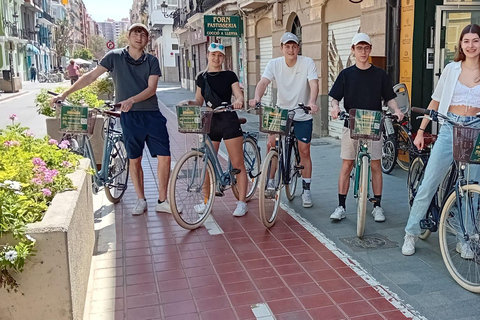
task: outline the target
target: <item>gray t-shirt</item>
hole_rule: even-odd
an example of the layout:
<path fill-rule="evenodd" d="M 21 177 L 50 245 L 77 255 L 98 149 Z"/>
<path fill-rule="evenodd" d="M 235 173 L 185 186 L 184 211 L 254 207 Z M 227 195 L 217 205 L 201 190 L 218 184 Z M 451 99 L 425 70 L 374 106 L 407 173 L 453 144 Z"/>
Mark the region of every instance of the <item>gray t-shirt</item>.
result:
<path fill-rule="evenodd" d="M 111 72 L 115 87 L 115 103 L 125 100 L 140 93 L 148 87 L 148 79 L 150 75 L 161 75 L 158 59 L 151 54 L 145 53 L 138 60 L 134 60 L 128 53 L 126 48 L 110 50 L 99 63 Z M 159 107 L 156 95 L 153 96 L 143 101 L 137 102 L 133 104 L 131 111 L 158 111 Z"/>

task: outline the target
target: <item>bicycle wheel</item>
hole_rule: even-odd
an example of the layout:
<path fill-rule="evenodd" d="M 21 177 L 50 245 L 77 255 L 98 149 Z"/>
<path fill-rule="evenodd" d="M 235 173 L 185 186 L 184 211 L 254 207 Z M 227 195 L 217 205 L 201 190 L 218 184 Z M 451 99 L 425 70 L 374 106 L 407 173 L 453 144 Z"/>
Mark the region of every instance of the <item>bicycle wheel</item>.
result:
<path fill-rule="evenodd" d="M 258 184 L 258 180 L 261 168 L 261 156 L 257 144 L 253 138 L 248 137 L 244 139 L 243 146 L 243 150 L 244 160 L 247 176 L 247 186 L 246 201 L 250 201 L 254 195 Z M 239 193 L 237 188 L 237 184 L 232 186 L 232 190 L 238 201 L 239 198 Z"/>
<path fill-rule="evenodd" d="M 459 285 L 471 292 L 480 293 L 480 223 L 479 219 L 480 203 L 480 185 L 466 185 L 461 187 L 464 193 L 464 202 L 462 205 L 462 212 L 459 212 L 455 191 L 451 192 L 444 205 L 440 219 L 439 226 L 439 237 L 441 253 L 445 264 L 450 274 Z M 468 240 L 463 240 L 463 232 L 460 226 L 460 219 L 463 219 L 468 235 Z M 468 256 L 461 257 L 468 250 L 463 250 L 462 245 L 466 246 L 469 250 Z M 473 222 L 471 218 L 473 216 Z"/>
<path fill-rule="evenodd" d="M 402 126 L 398 125 L 396 127 L 398 147 L 397 150 L 397 157 L 396 162 L 403 170 L 408 171 L 410 164 L 410 158 L 409 151 L 411 148 L 413 146 L 408 133 Z"/>
<path fill-rule="evenodd" d="M 110 152 L 108 166 L 108 179 L 105 185 L 105 190 L 106 196 L 109 201 L 113 203 L 118 203 L 123 196 L 127 188 L 127 184 L 129 172 L 129 162 L 124 142 L 122 140 L 118 140 L 114 145 Z"/>
<path fill-rule="evenodd" d="M 409 168 L 409 172 L 407 178 L 407 185 L 409 201 L 408 202 L 410 210 L 413 203 L 414 199 L 418 191 L 418 189 L 423 179 L 424 173 L 424 162 L 421 157 L 417 157 L 412 162 Z M 422 229 L 419 238 L 425 240 L 431 235 L 431 231 L 427 229 Z M 428 210 L 425 219 L 431 218 L 430 210 Z"/>
<path fill-rule="evenodd" d="M 277 151 L 271 150 L 267 155 L 262 167 L 262 172 L 260 180 L 259 193 L 259 208 L 260 218 L 265 227 L 269 228 L 273 226 L 277 215 L 279 207 L 282 183 L 282 177 L 280 167 L 279 157 Z"/>
<path fill-rule="evenodd" d="M 192 150 L 183 155 L 178 161 L 172 173 L 169 183 L 169 190 L 168 197 L 172 212 L 173 217 L 180 226 L 186 229 L 192 230 L 201 226 L 209 216 L 213 205 L 215 194 L 215 176 L 211 162 L 201 152 Z M 205 180 L 208 176 L 209 185 L 205 185 Z"/>
<path fill-rule="evenodd" d="M 358 196 L 357 201 L 357 237 L 363 237 L 365 225 L 366 214 L 367 196 L 369 183 L 368 179 L 369 173 L 369 160 L 367 156 L 363 156 L 361 160 L 362 162 L 360 171 L 359 184 Z"/>
<path fill-rule="evenodd" d="M 394 169 L 396 161 L 397 161 L 397 151 L 394 138 L 392 137 L 388 137 L 387 139 L 383 141 L 382 148 L 382 155 L 381 162 L 382 172 L 386 174 L 388 174 Z"/>
<path fill-rule="evenodd" d="M 295 141 L 295 145 L 291 147 L 290 156 L 290 183 L 285 185 L 285 193 L 288 200 L 291 201 L 295 198 L 295 194 L 297 186 L 298 177 L 301 176 L 301 173 L 296 167 L 300 166 L 300 158 L 298 152 L 298 143 L 299 142 Z"/>

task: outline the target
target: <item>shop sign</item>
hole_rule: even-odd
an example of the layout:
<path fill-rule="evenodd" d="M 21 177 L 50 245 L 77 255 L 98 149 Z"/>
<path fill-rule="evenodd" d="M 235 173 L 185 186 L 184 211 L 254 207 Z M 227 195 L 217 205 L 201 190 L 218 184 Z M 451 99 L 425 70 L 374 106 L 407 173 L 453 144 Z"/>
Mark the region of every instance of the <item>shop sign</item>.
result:
<path fill-rule="evenodd" d="M 205 36 L 228 37 L 241 37 L 243 29 L 242 19 L 238 16 L 220 16 L 204 15 L 204 22 Z"/>

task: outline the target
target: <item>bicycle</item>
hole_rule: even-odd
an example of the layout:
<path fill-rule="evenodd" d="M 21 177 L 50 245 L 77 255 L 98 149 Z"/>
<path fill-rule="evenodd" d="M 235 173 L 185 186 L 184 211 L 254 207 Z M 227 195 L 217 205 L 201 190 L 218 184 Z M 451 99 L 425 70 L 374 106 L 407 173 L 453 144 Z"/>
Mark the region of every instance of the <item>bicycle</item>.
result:
<path fill-rule="evenodd" d="M 455 162 L 453 162 L 448 171 L 447 174 L 434 195 L 426 214 L 425 219 L 421 220 L 420 224 L 422 231 L 419 237 L 420 239 L 425 240 L 431 235 L 431 232 L 436 232 L 438 228 L 438 222 L 440 217 L 440 213 L 445 196 L 453 187 L 453 183 L 457 180 Z M 423 179 L 423 178 L 430 154 L 430 148 L 433 144 L 436 138 L 436 135 L 428 135 L 424 132 L 424 144 L 427 149 L 419 150 L 414 146 L 410 151 L 411 158 L 413 159 L 409 168 L 407 179 L 408 199 L 409 208 L 410 210 L 414 200 Z"/>
<path fill-rule="evenodd" d="M 385 114 L 383 131 L 382 132 L 383 137 L 381 166 L 383 173 L 388 174 L 393 170 L 397 163 L 403 170 L 408 171 L 411 157 L 409 152 L 414 146 L 413 141 L 413 137 L 410 126 L 410 124 L 407 114 L 404 118 L 401 123 L 395 121 L 387 114 Z"/>
<path fill-rule="evenodd" d="M 294 131 L 293 118 L 295 114 L 295 110 L 302 110 L 307 114 L 311 108 L 301 103 L 296 108 L 289 110 L 276 107 L 260 106 L 260 131 L 269 134 L 276 134 L 276 145 L 269 150 L 262 167 L 262 174 L 260 179 L 259 192 L 259 211 L 261 220 L 265 227 L 269 228 L 273 226 L 277 217 L 280 200 L 281 189 L 285 186 L 285 193 L 288 200 L 291 201 L 295 198 L 296 189 L 298 177 L 301 177 L 301 171 L 304 167 L 300 165 L 300 156 L 298 148 L 298 143 Z"/>
<path fill-rule="evenodd" d="M 62 115 L 61 122 L 66 125 L 61 129 L 64 133 L 62 140 L 66 140 L 72 151 L 85 157 L 90 159 L 92 174 L 92 189 L 95 194 L 103 187 L 108 200 L 113 203 L 118 203 L 121 199 L 126 191 L 129 171 L 129 163 L 123 139 L 121 128 L 117 128 L 117 119 L 121 114 L 114 110 L 121 105 L 117 104 L 113 105 L 106 100 L 105 105 L 109 110 L 104 110 L 97 108 L 91 108 L 76 106 L 63 102 L 57 102 L 62 108 Z M 96 162 L 89 136 L 93 131 L 97 113 L 106 116 L 103 129 L 104 137 L 104 143 L 101 170 L 97 168 Z M 53 95 L 58 95 L 58 93 L 48 92 Z M 84 117 L 77 117 L 82 113 Z"/>
<path fill-rule="evenodd" d="M 367 201 L 376 202 L 375 198 L 369 198 L 370 193 L 369 184 L 371 177 L 371 170 L 370 165 L 371 157 L 368 151 L 368 145 L 370 141 L 377 141 L 381 139 L 382 135 L 383 120 L 385 116 L 379 111 L 354 109 L 350 109 L 348 113 L 342 111 L 339 116 L 339 120 L 347 120 L 349 124 L 351 138 L 358 141 L 358 149 L 357 156 L 355 160 L 354 171 L 352 178 L 354 179 L 354 196 L 357 200 L 357 235 L 360 239 L 364 234 L 366 215 L 366 209 Z M 397 116 L 390 115 L 394 120 Z"/>
<path fill-rule="evenodd" d="M 236 186 L 236 175 L 240 173 L 240 169 L 235 169 L 229 160 L 226 171 L 223 170 L 211 140 L 208 135 L 213 114 L 219 112 L 234 112 L 233 106 L 224 104 L 214 109 L 196 106 L 177 106 L 178 131 L 184 133 L 199 133 L 199 146 L 190 150 L 181 157 L 176 164 L 170 179 L 168 197 L 174 219 L 183 228 L 191 230 L 198 228 L 206 221 L 210 214 L 216 196 L 222 196 L 229 185 L 238 200 L 239 192 Z M 259 133 L 243 132 L 243 153 L 248 182 L 246 200 L 247 202 L 254 196 L 257 186 L 261 163 L 260 148 L 257 143 Z M 245 119 L 239 119 L 241 124 L 247 123 Z"/>
<path fill-rule="evenodd" d="M 480 144 L 479 135 L 480 129 L 471 127 L 474 124 L 480 122 L 480 118 L 473 120 L 467 125 L 455 122 L 434 110 L 414 108 L 416 112 L 427 115 L 432 120 L 437 122 L 439 117 L 453 126 L 453 158 L 457 165 L 458 176 L 452 188 L 445 197 L 438 224 L 440 248 L 444 262 L 450 274 L 459 285 L 471 292 L 480 293 L 480 221 L 479 217 L 480 203 L 480 187 L 477 181 L 468 180 L 467 176 L 470 168 L 470 164 L 480 164 Z"/>

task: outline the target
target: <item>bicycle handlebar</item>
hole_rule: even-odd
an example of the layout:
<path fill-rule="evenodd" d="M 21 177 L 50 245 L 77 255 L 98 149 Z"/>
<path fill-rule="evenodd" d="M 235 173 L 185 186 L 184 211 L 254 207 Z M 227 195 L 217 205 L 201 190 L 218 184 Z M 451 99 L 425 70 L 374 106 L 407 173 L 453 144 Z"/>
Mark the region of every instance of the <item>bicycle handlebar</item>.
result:
<path fill-rule="evenodd" d="M 438 122 L 439 118 L 444 120 L 452 125 L 465 126 L 469 126 L 476 123 L 480 122 L 480 113 L 476 115 L 477 119 L 473 120 L 470 122 L 466 124 L 467 123 L 456 122 L 451 120 L 446 116 L 433 109 L 427 109 L 415 107 L 412 107 L 412 111 L 425 115 L 426 116 L 421 116 L 416 118 L 427 118 L 433 121 L 434 121 Z"/>
<path fill-rule="evenodd" d="M 303 103 L 299 103 L 298 106 L 292 109 L 288 109 L 291 111 L 297 110 L 300 109 L 304 111 L 305 113 L 309 114 L 311 110 L 311 107 L 307 106 L 306 107 Z M 266 107 L 266 106 L 261 104 L 261 102 L 257 102 L 254 109 L 258 109 L 262 107 Z M 275 106 L 276 107 L 280 108 L 281 107 Z M 283 109 L 282 107 L 281 109 Z"/>

